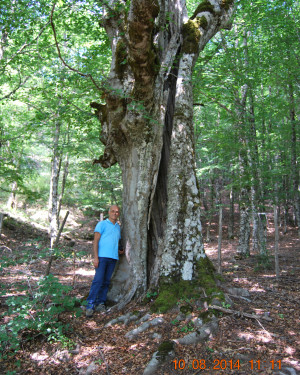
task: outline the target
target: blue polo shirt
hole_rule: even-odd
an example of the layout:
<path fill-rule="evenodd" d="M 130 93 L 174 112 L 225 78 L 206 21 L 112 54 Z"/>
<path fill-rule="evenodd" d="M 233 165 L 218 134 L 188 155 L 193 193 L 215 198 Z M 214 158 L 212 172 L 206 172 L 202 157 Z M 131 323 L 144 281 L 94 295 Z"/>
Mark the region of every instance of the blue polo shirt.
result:
<path fill-rule="evenodd" d="M 119 260 L 118 251 L 118 246 L 121 235 L 120 225 L 117 223 L 114 224 L 108 219 L 98 222 L 95 228 L 94 232 L 100 233 L 101 235 L 98 246 L 98 257 L 105 257 Z"/>

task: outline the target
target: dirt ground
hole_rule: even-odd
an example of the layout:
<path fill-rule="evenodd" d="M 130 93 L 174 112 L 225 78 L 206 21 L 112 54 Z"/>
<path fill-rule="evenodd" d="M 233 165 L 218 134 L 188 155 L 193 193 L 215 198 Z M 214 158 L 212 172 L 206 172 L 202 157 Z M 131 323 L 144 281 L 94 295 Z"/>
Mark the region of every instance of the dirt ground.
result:
<path fill-rule="evenodd" d="M 223 313 L 219 318 L 219 332 L 207 342 L 189 346 L 175 345 L 175 356 L 167 360 L 155 374 L 159 375 L 192 374 L 300 374 L 299 302 L 300 276 L 299 242 L 296 229 L 290 227 L 287 234 L 280 234 L 279 260 L 281 273 L 279 281 L 275 278 L 273 258 L 271 256 L 271 269 L 264 269 L 259 263 L 255 254 L 245 259 L 236 259 L 237 238 L 229 241 L 224 233 L 222 244 L 222 273 L 224 280 L 222 287 L 246 288 L 250 294 L 246 297 L 229 295 L 233 303 L 230 308 L 240 314 L 231 314 Z M 139 304 L 132 302 L 122 311 L 117 312 L 95 313 L 91 319 L 87 319 L 83 313 L 81 317 L 74 318 L 68 313 L 61 314 L 60 320 L 71 325 L 72 330 L 68 335 L 76 347 L 72 351 L 61 348 L 59 343 L 49 343 L 45 337 L 37 337 L 29 342 L 20 336 L 21 350 L 11 358 L 0 360 L 0 374 L 80 374 L 141 375 L 161 342 L 176 339 L 189 333 L 186 323 L 174 323 L 179 311 L 174 311 L 164 314 L 153 314 L 153 317 L 163 316 L 165 323 L 139 334 L 138 338 L 130 341 L 124 335 L 135 327 L 134 321 L 127 325 L 121 324 L 105 327 L 106 323 L 120 315 L 137 311 L 144 315 L 149 312 L 149 304 Z M 11 222 L 3 228 L 0 243 L 0 256 L 8 256 L 15 260 L 23 254 L 30 252 L 31 258 L 27 262 L 2 268 L 0 272 L 0 283 L 8 289 L 0 298 L 0 315 L 7 310 L 5 302 L 7 296 L 20 293 L 18 286 L 30 283 L 33 288 L 35 282 L 44 274 L 47 264 L 47 258 L 40 259 L 34 255 L 49 245 L 46 233 L 38 229 L 19 223 Z M 91 236 L 96 220 L 89 220 L 70 235 L 74 240 L 63 240 L 63 248 L 74 256 L 54 260 L 51 271 L 62 283 L 73 286 L 72 294 L 82 300 L 87 295 L 94 272 L 92 267 L 90 253 L 92 245 Z M 207 254 L 216 264 L 217 254 L 217 225 L 211 228 L 211 242 L 205 244 Z M 268 235 L 268 248 L 272 256 L 274 246 L 273 226 L 269 222 Z M 246 318 L 243 313 L 260 315 L 261 319 Z M 87 369 L 92 364 L 95 369 L 87 373 Z M 192 316 L 197 316 L 197 308 L 192 311 Z M 271 322 L 262 318 L 271 318 Z M 0 322 L 4 322 L 3 315 Z"/>

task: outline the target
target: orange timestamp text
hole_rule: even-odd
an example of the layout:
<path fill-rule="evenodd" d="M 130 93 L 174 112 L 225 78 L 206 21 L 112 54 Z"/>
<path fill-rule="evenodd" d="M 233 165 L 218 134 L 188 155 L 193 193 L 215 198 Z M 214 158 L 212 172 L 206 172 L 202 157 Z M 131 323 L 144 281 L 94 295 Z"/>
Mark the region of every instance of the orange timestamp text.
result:
<path fill-rule="evenodd" d="M 228 369 L 233 370 L 240 370 L 240 360 L 235 360 L 215 359 L 212 364 L 208 362 L 204 359 L 195 359 L 188 363 L 183 359 L 176 359 L 172 361 L 175 370 L 183 370 L 186 368 L 191 368 L 196 370 L 200 369 L 201 370 L 224 370 Z M 281 360 L 276 361 L 274 360 L 267 361 L 257 360 L 251 360 L 247 362 L 250 370 L 264 370 L 262 369 L 281 370 Z"/>

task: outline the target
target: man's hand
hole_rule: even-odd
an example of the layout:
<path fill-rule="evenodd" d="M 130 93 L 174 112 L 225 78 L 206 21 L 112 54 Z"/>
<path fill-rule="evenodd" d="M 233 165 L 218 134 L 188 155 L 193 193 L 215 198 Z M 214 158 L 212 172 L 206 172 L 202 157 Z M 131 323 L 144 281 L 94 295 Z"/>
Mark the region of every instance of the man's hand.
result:
<path fill-rule="evenodd" d="M 99 262 L 99 258 L 97 257 L 98 258 L 93 260 L 93 264 L 95 268 L 98 268 Z"/>
<path fill-rule="evenodd" d="M 125 250 L 123 249 L 119 249 L 118 251 L 119 255 L 121 255 L 125 253 Z"/>

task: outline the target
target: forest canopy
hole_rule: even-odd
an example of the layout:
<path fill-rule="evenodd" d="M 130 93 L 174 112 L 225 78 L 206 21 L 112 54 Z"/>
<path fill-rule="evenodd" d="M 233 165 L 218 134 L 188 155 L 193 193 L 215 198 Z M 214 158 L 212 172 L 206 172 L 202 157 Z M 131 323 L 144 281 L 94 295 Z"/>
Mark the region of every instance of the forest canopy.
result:
<path fill-rule="evenodd" d="M 104 152 L 104 146 L 99 139 L 101 125 L 90 106 L 92 102 L 105 105 L 104 94 L 110 85 L 109 76 L 112 54 L 110 38 L 105 27 L 108 18 L 122 26 L 123 15 L 130 9 L 130 2 L 119 2 L 113 6 L 96 1 L 69 2 L 62 0 L 53 5 L 46 1 L 19 1 L 12 4 L 4 1 L 1 5 L 0 20 L 1 39 L 0 50 L 0 99 L 1 103 L 0 142 L 1 147 L 0 192 L 3 209 L 22 208 L 39 205 L 45 208 L 52 193 L 49 184 L 53 170 L 57 170 L 56 193 L 63 205 L 76 207 L 92 214 L 105 211 L 108 205 L 122 200 L 123 182 L 119 165 L 104 169 L 92 162 Z M 283 227 L 289 220 L 299 225 L 299 70 L 299 11 L 297 1 L 253 1 L 237 1 L 230 25 L 215 35 L 208 43 L 196 61 L 192 76 L 195 156 L 197 178 L 201 197 L 202 219 L 210 222 L 212 215 L 219 210 L 220 205 L 232 212 L 234 204 L 238 204 L 241 219 L 238 225 L 232 221 L 228 228 L 229 237 L 235 234 L 240 238 L 239 253 L 249 254 L 250 220 L 253 225 L 253 250 L 266 251 L 264 232 L 267 214 L 267 205 L 276 205 L 280 210 Z M 116 53 L 119 65 L 117 74 L 125 74 L 128 64 L 127 50 L 120 43 Z M 201 7 L 195 1 L 187 1 L 188 16 L 194 22 Z M 172 29 L 173 13 L 165 13 L 165 29 Z M 134 102 L 134 109 L 147 116 L 147 109 L 142 102 Z M 199 24 L 204 30 L 206 25 L 203 20 Z M 124 95 L 115 88 L 115 95 Z"/>

